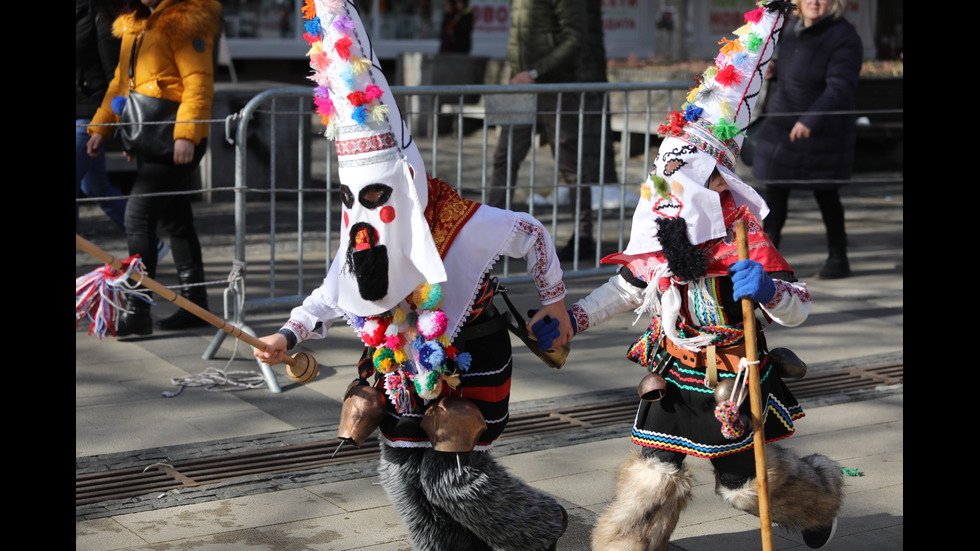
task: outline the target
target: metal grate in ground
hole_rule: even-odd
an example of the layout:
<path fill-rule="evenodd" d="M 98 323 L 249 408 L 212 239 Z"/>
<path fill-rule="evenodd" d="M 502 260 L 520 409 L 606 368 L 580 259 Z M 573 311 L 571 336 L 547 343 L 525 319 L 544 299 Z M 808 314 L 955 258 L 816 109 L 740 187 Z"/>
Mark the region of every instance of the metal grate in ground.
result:
<path fill-rule="evenodd" d="M 321 441 L 238 453 L 234 453 L 90 473 L 76 473 L 76 507 L 112 500 L 125 499 L 152 493 L 158 493 L 251 476 L 307 471 L 325 467 L 375 459 L 378 454 L 378 439 L 369 438 L 359 449 L 346 445 L 337 450 L 338 440 Z M 550 411 L 512 415 L 506 431 L 506 438 L 537 435 L 577 429 L 588 429 L 632 422 L 638 400 L 631 398 L 617 401 L 583 405 Z M 835 370 L 809 375 L 803 379 L 786 382 L 794 394 L 800 400 L 873 390 L 881 386 L 899 385 L 903 383 L 903 364 L 898 363 Z"/>

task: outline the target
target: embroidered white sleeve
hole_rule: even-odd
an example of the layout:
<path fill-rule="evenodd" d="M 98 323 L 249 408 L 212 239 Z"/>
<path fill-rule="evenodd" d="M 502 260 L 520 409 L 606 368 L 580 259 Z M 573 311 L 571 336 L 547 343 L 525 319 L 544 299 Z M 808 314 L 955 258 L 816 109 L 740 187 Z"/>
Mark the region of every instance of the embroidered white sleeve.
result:
<path fill-rule="evenodd" d="M 778 324 L 789 327 L 794 327 L 803 323 L 808 316 L 811 298 L 804 282 L 797 282 L 793 283 L 778 279 L 774 279 L 776 292 L 772 300 L 768 303 L 760 305 L 765 312 Z"/>
<path fill-rule="evenodd" d="M 328 329 L 332 322 L 343 316 L 340 312 L 330 305 L 330 302 L 324 299 L 324 293 L 322 285 L 316 289 L 305 299 L 301 305 L 296 307 L 291 311 L 290 318 L 283 327 L 296 335 L 298 343 L 311 338 L 322 338 L 326 336 Z M 322 326 L 316 330 L 316 324 L 322 322 Z"/>
<path fill-rule="evenodd" d="M 576 314 L 576 320 L 579 332 L 602 323 L 622 313 L 637 309 L 643 302 L 643 289 L 634 286 L 627 282 L 624 278 L 617 274 L 611 277 L 608 282 L 592 291 L 589 295 L 575 303 L 573 310 Z M 587 315 L 587 320 L 578 315 L 579 311 L 584 311 Z M 582 326 L 584 322 L 588 324 L 584 327 Z"/>
<path fill-rule="evenodd" d="M 554 303 L 564 299 L 566 293 L 562 278 L 563 274 L 552 239 L 541 223 L 526 213 L 517 213 L 517 220 L 514 226 L 514 237 L 508 241 L 501 253 L 516 258 L 522 258 L 526 260 L 528 273 L 532 276 L 542 304 L 546 305 Z"/>

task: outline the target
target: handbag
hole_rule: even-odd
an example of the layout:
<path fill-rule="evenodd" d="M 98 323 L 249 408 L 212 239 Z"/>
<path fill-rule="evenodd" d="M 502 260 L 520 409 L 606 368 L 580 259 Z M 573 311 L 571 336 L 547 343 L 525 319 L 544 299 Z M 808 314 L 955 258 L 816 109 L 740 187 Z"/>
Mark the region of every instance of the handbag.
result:
<path fill-rule="evenodd" d="M 134 69 L 138 51 L 138 46 L 142 38 L 134 40 L 129 66 L 130 90 L 125 105 L 119 119 L 118 136 L 126 153 L 136 157 L 173 157 L 174 149 L 173 131 L 175 127 L 177 111 L 180 103 L 171 100 L 144 95 L 134 91 Z"/>

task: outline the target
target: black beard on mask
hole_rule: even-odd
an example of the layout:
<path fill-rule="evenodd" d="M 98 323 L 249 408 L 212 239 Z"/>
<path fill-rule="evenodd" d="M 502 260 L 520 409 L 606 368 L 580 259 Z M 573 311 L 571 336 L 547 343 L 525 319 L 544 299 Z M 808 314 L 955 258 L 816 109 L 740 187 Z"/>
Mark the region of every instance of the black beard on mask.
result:
<path fill-rule="evenodd" d="M 360 223 L 354 225 L 351 231 L 351 236 L 346 253 L 346 267 L 354 275 L 361 298 L 368 301 L 379 301 L 388 294 L 388 276 L 389 264 L 386 246 L 377 244 L 375 231 L 366 224 Z M 358 232 L 366 229 L 370 239 L 370 246 L 360 250 L 355 249 L 356 241 L 354 237 Z"/>
<path fill-rule="evenodd" d="M 668 265 L 675 276 L 684 281 L 690 281 L 704 276 L 706 272 L 706 264 L 703 252 L 690 242 L 687 233 L 687 224 L 683 218 L 658 218 L 656 222 L 658 229 L 657 236 L 662 246 L 662 251 L 667 260 Z"/>

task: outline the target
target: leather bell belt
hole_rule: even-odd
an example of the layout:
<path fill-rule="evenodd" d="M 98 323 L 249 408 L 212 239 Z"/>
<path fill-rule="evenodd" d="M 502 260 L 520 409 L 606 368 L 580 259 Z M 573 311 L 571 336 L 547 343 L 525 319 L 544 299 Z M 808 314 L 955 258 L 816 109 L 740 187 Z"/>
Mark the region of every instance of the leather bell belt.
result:
<path fill-rule="evenodd" d="M 685 365 L 693 368 L 706 369 L 710 364 L 710 360 L 713 356 L 715 367 L 720 370 L 734 373 L 738 373 L 738 366 L 746 351 L 744 341 L 738 344 L 720 347 L 712 346 L 706 347 L 699 352 L 695 352 L 678 346 L 668 338 L 664 338 L 663 343 L 665 351 Z"/>

